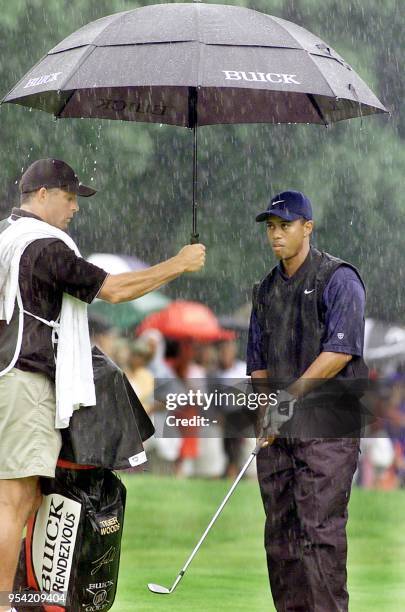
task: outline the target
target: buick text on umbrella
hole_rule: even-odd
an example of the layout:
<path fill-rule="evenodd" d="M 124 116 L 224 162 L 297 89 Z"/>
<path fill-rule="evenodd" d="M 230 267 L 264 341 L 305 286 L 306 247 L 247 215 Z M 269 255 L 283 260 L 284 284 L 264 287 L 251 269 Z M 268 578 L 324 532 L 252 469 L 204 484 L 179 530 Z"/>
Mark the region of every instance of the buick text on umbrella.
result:
<path fill-rule="evenodd" d="M 299 85 L 302 83 L 296 80 L 297 76 L 296 74 L 275 73 L 271 72 L 267 73 L 250 71 L 249 72 L 233 70 L 225 70 L 221 71 L 225 74 L 225 80 L 243 80 L 251 82 L 267 82 L 276 83 L 295 84 Z"/>

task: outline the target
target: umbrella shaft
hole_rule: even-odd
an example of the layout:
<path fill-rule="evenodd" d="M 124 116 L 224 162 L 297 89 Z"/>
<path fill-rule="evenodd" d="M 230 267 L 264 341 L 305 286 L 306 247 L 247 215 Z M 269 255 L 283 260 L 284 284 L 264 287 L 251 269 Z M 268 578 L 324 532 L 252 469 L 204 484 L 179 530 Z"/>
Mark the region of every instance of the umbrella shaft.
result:
<path fill-rule="evenodd" d="M 196 123 L 193 127 L 193 136 L 194 140 L 193 149 L 193 231 L 193 235 L 197 236 L 197 196 L 198 174 L 198 165 L 197 161 L 198 149 L 198 127 Z"/>
<path fill-rule="evenodd" d="M 199 243 L 199 236 L 197 232 L 197 199 L 198 177 L 198 119 L 197 115 L 198 89 L 192 86 L 189 90 L 189 127 L 193 129 L 193 181 L 192 204 L 192 228 L 191 243 Z"/>

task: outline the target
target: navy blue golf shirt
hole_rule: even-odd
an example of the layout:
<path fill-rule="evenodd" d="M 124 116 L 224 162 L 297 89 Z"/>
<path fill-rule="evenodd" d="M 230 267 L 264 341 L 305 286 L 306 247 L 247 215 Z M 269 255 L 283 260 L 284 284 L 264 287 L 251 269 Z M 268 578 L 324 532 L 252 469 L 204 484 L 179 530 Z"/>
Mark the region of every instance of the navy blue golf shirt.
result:
<path fill-rule="evenodd" d="M 325 309 L 325 333 L 322 342 L 322 351 L 336 352 L 359 356 L 363 355 L 364 325 L 365 293 L 362 283 L 353 269 L 348 266 L 342 265 L 334 272 L 324 290 L 322 298 Z M 265 346 L 263 346 L 263 334 L 254 309 L 252 309 L 247 347 L 247 376 L 254 371 L 268 369 L 265 357 Z M 280 263 L 277 269 L 283 279 L 288 278 L 284 273 Z M 344 333 L 344 341 L 337 342 L 337 333 Z"/>

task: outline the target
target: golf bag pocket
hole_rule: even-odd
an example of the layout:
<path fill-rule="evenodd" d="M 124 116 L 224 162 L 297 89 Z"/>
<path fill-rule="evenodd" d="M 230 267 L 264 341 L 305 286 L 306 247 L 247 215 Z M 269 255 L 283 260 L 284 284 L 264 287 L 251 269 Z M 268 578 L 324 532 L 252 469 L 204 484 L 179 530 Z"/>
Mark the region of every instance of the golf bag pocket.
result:
<path fill-rule="evenodd" d="M 57 467 L 56 478 L 43 480 L 43 503 L 28 525 L 25 549 L 27 586 L 44 594 L 49 592 L 50 598 L 43 607 L 45 612 L 92 612 L 109 610 L 113 604 L 117 587 L 126 493 L 124 485 L 111 471 L 102 468 L 75 470 Z"/>

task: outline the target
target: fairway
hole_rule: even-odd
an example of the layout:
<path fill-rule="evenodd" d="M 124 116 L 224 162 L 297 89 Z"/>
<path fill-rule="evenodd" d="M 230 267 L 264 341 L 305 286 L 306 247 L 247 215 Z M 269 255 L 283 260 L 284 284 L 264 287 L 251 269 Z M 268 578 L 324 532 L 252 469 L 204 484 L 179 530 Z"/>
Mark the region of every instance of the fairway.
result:
<path fill-rule="evenodd" d="M 210 612 L 227 611 L 261 612 L 274 610 L 268 585 L 264 551 L 262 546 L 264 516 L 257 484 L 254 480 L 242 481 L 193 561 L 176 591 L 172 595 L 161 596 L 150 593 L 147 589 L 148 581 L 170 587 L 202 534 L 230 486 L 231 481 L 181 480 L 141 475 L 126 475 L 124 479 L 128 492 L 118 593 L 113 609 L 119 612 L 167 611 Z M 369 612 L 377 609 L 386 612 L 402 612 L 405 608 L 405 491 L 382 492 L 353 489 L 349 510 L 349 587 L 351 612 Z"/>

